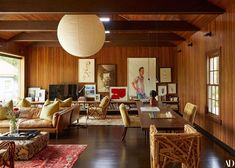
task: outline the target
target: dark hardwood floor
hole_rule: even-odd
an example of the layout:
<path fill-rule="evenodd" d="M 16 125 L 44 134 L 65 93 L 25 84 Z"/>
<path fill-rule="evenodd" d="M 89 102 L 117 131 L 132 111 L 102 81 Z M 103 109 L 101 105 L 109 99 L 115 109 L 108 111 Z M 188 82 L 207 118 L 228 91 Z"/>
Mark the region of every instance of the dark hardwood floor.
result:
<path fill-rule="evenodd" d="M 128 129 L 125 142 L 121 142 L 121 138 L 123 127 L 119 126 L 89 126 L 86 128 L 79 128 L 73 127 L 68 131 L 61 135 L 57 141 L 52 135 L 50 140 L 50 144 L 87 144 L 88 146 L 86 150 L 82 153 L 74 167 L 85 168 L 150 168 L 149 149 L 149 145 L 148 141 L 146 141 L 144 132 L 140 129 L 134 128 Z M 201 168 L 221 168 L 226 167 L 226 159 L 233 159 L 235 162 L 235 157 L 231 155 L 214 143 L 210 141 L 204 136 L 202 139 L 201 166 Z"/>

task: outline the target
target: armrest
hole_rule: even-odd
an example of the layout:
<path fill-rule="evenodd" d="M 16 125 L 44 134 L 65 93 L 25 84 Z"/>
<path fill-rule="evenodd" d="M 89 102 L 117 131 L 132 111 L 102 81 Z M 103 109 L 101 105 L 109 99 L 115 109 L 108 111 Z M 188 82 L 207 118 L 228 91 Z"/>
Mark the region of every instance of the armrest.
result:
<path fill-rule="evenodd" d="M 68 107 L 70 108 L 66 108 L 61 111 L 57 112 L 53 114 L 53 118 L 52 121 L 53 127 L 56 127 L 56 129 L 62 129 L 69 126 L 70 125 L 70 121 L 72 110 L 73 112 L 73 107 Z"/>

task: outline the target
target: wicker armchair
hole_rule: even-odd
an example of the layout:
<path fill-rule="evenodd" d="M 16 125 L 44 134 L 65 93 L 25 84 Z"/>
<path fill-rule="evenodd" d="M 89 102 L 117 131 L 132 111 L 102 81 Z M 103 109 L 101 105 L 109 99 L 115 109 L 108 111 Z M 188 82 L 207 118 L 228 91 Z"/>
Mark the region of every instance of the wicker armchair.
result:
<path fill-rule="evenodd" d="M 176 163 L 181 163 L 183 168 L 199 168 L 200 152 L 200 141 L 201 135 L 193 128 L 189 125 L 185 125 L 184 133 L 159 133 L 154 125 L 150 125 L 150 158 L 151 168 L 166 168 L 170 165 Z"/>
<path fill-rule="evenodd" d="M 192 125 L 194 122 L 197 110 L 197 106 L 191 103 L 187 103 L 185 106 L 183 116 L 183 118 L 190 122 Z"/>
<path fill-rule="evenodd" d="M 110 102 L 110 98 L 107 96 L 105 96 L 101 101 L 99 105 L 98 107 L 97 105 L 97 107 L 93 105 L 94 106 L 90 106 L 87 110 L 87 118 L 88 120 L 89 116 L 91 116 L 97 119 L 105 119 L 106 117 L 108 107 Z"/>
<path fill-rule="evenodd" d="M 12 141 L 4 141 L 0 143 L 0 166 L 4 166 L 3 167 L 7 166 L 11 168 L 14 168 L 14 164 L 15 148 L 15 143 Z"/>

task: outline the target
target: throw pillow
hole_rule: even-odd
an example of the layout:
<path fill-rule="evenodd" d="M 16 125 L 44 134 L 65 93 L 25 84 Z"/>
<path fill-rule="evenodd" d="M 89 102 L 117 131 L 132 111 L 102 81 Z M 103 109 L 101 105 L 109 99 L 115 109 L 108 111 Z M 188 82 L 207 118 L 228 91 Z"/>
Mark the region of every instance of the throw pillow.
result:
<path fill-rule="evenodd" d="M 8 113 L 10 109 L 9 107 L 2 107 L 4 106 L 0 107 L 0 120 L 3 120 L 8 118 Z"/>
<path fill-rule="evenodd" d="M 31 108 L 20 108 L 19 113 L 19 118 L 27 118 L 28 119 L 32 118 L 33 112 L 32 114 Z"/>
<path fill-rule="evenodd" d="M 41 109 L 40 119 L 44 119 L 47 120 L 52 121 L 53 114 L 59 111 L 59 102 L 55 102 L 52 104 L 50 104 L 46 106 L 43 106 L 42 111 Z"/>
<path fill-rule="evenodd" d="M 3 104 L 4 107 L 8 107 L 13 110 L 13 101 L 11 100 Z"/>
<path fill-rule="evenodd" d="M 21 100 L 20 100 L 17 105 L 17 107 L 30 107 L 31 105 L 31 103 L 27 100 L 25 98 Z"/>
<path fill-rule="evenodd" d="M 58 101 L 61 108 L 62 107 L 70 107 L 72 104 L 72 98 L 70 98 L 72 97 L 68 98 L 64 100 L 63 101 L 57 98 L 55 98 L 55 101 Z"/>
<path fill-rule="evenodd" d="M 50 104 L 51 104 L 50 100 L 48 99 L 44 102 L 44 106 L 46 106 Z"/>

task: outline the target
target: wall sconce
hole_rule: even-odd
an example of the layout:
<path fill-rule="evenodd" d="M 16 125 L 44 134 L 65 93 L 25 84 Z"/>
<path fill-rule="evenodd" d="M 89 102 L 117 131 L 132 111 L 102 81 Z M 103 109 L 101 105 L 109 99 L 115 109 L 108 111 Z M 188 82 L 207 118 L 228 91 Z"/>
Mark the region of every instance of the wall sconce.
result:
<path fill-rule="evenodd" d="M 190 47 L 194 46 L 193 45 L 192 42 L 188 43 L 189 48 Z"/>
<path fill-rule="evenodd" d="M 208 32 L 203 35 L 206 37 L 208 36 L 208 37 L 212 36 L 212 32 Z"/>

